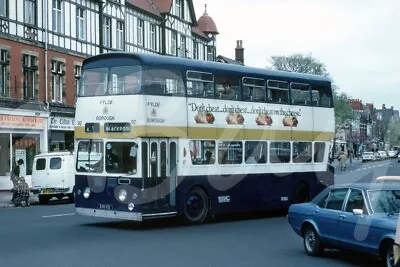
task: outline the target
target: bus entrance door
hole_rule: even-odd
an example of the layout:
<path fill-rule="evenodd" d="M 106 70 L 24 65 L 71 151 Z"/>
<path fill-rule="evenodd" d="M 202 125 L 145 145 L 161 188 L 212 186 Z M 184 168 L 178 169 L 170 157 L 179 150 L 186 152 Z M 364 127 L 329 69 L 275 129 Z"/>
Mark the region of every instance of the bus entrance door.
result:
<path fill-rule="evenodd" d="M 177 140 L 164 138 L 150 138 L 146 139 L 142 139 L 142 167 L 144 196 L 142 197 L 148 198 L 146 202 L 151 203 L 153 208 L 158 208 L 171 210 L 175 208 L 176 203 L 175 194 L 175 190 L 177 182 Z"/>

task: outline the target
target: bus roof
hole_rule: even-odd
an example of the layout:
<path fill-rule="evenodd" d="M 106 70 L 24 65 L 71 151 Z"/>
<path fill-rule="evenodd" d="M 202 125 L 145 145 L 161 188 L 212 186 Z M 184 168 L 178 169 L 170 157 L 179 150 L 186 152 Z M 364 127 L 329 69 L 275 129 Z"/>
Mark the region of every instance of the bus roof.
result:
<path fill-rule="evenodd" d="M 323 76 L 310 74 L 298 73 L 286 71 L 273 70 L 265 68 L 258 68 L 239 65 L 218 62 L 199 60 L 170 56 L 154 54 L 146 54 L 130 52 L 111 52 L 97 55 L 86 58 L 83 63 L 84 66 L 90 63 L 93 63 L 98 60 L 117 58 L 130 58 L 135 59 L 146 65 L 153 65 L 176 66 L 189 68 L 208 69 L 219 71 L 225 71 L 245 73 L 263 76 L 271 76 L 296 79 L 310 80 L 330 83 L 332 81 L 328 78 Z"/>

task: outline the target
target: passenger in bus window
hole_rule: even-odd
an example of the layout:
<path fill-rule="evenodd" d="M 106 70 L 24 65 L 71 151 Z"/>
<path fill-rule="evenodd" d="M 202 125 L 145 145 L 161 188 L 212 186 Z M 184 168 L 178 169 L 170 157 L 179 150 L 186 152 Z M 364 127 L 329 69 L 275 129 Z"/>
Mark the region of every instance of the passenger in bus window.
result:
<path fill-rule="evenodd" d="M 205 154 L 205 159 L 204 164 L 212 164 L 215 162 L 212 162 L 212 153 L 211 151 L 207 151 Z"/>
<path fill-rule="evenodd" d="M 136 94 L 140 92 L 140 79 L 137 75 L 133 74 L 132 74 L 128 76 L 125 76 L 125 84 L 124 93 L 129 94 Z"/>
<path fill-rule="evenodd" d="M 109 172 L 118 172 L 119 163 L 119 159 L 115 152 L 114 152 L 112 147 L 107 146 L 106 155 L 106 171 Z"/>
<path fill-rule="evenodd" d="M 236 99 L 236 93 L 234 89 L 231 86 L 229 82 L 225 82 L 223 85 L 223 89 L 220 93 L 221 98 L 226 99 Z"/>

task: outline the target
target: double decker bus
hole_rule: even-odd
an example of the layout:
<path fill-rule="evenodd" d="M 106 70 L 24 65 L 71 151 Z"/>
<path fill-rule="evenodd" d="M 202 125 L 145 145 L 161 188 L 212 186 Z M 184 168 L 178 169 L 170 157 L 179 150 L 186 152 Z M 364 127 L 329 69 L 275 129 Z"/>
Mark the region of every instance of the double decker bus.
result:
<path fill-rule="evenodd" d="M 83 61 L 81 84 L 76 106 L 75 146 L 76 164 L 75 193 L 76 214 L 139 221 L 154 218 L 181 216 L 190 224 L 200 224 L 210 215 L 288 208 L 290 204 L 307 201 L 333 182 L 334 170 L 328 163 L 328 155 L 334 131 L 334 115 L 331 82 L 325 77 L 165 56 L 120 52 L 115 52 L 90 57 Z"/>

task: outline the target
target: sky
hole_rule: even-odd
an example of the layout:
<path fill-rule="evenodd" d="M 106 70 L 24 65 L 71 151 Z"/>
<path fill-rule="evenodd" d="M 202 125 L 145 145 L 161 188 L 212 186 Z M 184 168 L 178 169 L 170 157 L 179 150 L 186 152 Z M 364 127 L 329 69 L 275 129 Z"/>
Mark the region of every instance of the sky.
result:
<path fill-rule="evenodd" d="M 245 0 L 193 0 L 197 20 L 204 12 L 204 5 L 207 4 L 207 13 L 213 18 L 220 33 L 217 37 L 217 55 L 222 55 L 233 58 L 237 40 L 243 40 L 245 65 L 256 67 L 265 67 L 270 66 L 270 56 L 287 56 L 295 53 L 310 54 L 319 61 L 324 63 L 334 82 L 340 89 L 354 99 L 360 99 L 364 103 L 372 103 L 379 109 L 384 104 L 388 107 L 394 106 L 394 110 L 400 108 L 400 0 L 394 0 Z"/>

